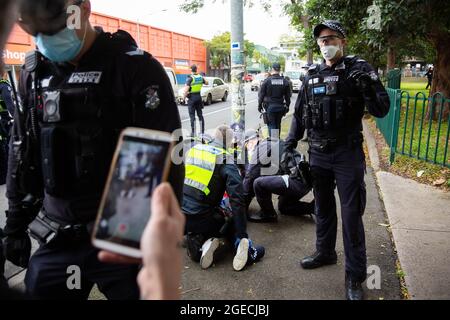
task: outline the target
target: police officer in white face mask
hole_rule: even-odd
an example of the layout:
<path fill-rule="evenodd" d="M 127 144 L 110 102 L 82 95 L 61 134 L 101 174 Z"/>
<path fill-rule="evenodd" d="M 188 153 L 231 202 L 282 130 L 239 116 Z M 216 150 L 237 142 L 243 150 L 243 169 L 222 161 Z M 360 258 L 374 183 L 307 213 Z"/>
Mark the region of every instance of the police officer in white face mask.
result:
<path fill-rule="evenodd" d="M 301 266 L 306 270 L 337 263 L 337 255 L 335 250 L 337 231 L 336 201 L 334 194 L 335 186 L 338 190 L 341 206 L 345 255 L 345 278 L 346 298 L 353 300 L 363 299 L 364 295 L 362 284 L 366 278 L 367 263 L 363 219 L 366 201 L 366 191 L 364 182 L 365 158 L 362 146 L 362 119 L 365 106 L 371 115 L 382 118 L 388 113 L 390 105 L 389 98 L 373 67 L 365 61 L 355 56 L 344 56 L 344 47 L 347 43 L 345 30 L 338 21 L 326 21 L 314 27 L 314 36 L 324 58 L 324 63 L 310 67 L 304 80 L 296 104 L 290 132 L 285 144 L 285 152 L 289 152 L 297 146 L 297 141 L 301 139 L 307 129 L 310 149 L 310 163 L 314 190 L 317 222 L 316 229 L 316 253 L 301 260 Z"/>

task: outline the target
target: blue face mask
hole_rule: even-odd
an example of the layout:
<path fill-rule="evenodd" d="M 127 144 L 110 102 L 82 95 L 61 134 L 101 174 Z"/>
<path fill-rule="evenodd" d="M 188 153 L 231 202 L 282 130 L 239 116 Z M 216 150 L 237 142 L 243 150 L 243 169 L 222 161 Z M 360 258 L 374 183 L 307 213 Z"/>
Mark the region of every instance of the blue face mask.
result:
<path fill-rule="evenodd" d="M 83 40 L 79 39 L 74 29 L 65 28 L 56 34 L 51 36 L 46 35 L 39 33 L 35 38 L 36 45 L 38 46 L 40 52 L 50 60 L 56 62 L 66 62 L 71 61 L 77 57 L 81 50 L 83 46 L 86 37 L 87 25 L 84 34 Z"/>

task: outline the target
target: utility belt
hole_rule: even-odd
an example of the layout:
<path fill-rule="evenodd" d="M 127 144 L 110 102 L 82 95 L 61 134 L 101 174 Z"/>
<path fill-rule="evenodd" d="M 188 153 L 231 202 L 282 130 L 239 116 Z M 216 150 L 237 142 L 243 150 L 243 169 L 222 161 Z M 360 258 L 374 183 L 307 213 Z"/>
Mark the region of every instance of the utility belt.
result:
<path fill-rule="evenodd" d="M 321 152 L 326 153 L 331 151 L 341 146 L 345 146 L 349 148 L 349 149 L 353 149 L 361 145 L 363 141 L 363 138 L 360 132 L 359 134 L 353 134 L 347 137 L 327 138 L 318 138 L 310 137 L 308 141 L 311 149 Z"/>
<path fill-rule="evenodd" d="M 41 211 L 34 220 L 30 223 L 28 231 L 31 237 L 32 237 L 38 241 L 40 245 L 74 245 L 89 241 L 89 237 L 88 226 L 85 224 L 70 224 L 68 225 L 57 222 Z"/>

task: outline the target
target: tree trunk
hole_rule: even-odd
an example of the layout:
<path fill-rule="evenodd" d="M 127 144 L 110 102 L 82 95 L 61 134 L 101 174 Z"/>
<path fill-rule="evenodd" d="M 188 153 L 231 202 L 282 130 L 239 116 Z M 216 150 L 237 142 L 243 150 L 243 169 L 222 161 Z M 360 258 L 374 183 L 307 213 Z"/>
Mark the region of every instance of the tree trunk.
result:
<path fill-rule="evenodd" d="M 303 25 L 305 29 L 306 30 L 307 30 L 311 28 L 310 21 L 310 17 L 306 15 L 302 15 L 301 17 L 302 23 L 303 21 Z M 313 51 L 312 49 L 308 49 L 307 52 L 307 62 L 308 64 L 312 64 L 313 62 Z"/>
<path fill-rule="evenodd" d="M 396 65 L 395 63 L 396 59 L 396 55 L 395 48 L 391 45 L 389 43 L 387 53 L 387 71 L 394 69 Z"/>
<path fill-rule="evenodd" d="M 439 92 L 447 99 L 450 99 L 450 51 L 447 46 L 450 42 L 450 33 L 444 32 L 431 36 L 431 41 L 435 48 L 437 53 L 434 65 L 434 71 L 432 85 L 430 93 L 430 97 Z M 442 106 L 440 102 L 441 95 L 436 95 L 436 102 L 434 106 L 434 110 L 433 119 L 437 121 L 440 109 L 443 108 L 442 119 L 447 120 L 449 115 L 449 103 L 446 103 Z M 430 103 L 427 113 L 427 119 L 430 119 L 431 115 L 431 105 Z"/>

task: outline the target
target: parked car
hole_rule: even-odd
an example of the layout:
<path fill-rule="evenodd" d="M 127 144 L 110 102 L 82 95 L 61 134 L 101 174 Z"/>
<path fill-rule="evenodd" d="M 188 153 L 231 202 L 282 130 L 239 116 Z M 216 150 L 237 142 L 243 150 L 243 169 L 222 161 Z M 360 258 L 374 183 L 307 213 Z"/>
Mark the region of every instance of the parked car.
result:
<path fill-rule="evenodd" d="M 258 91 L 261 86 L 262 82 L 267 78 L 267 75 L 265 73 L 261 73 L 256 75 L 255 75 L 253 80 L 251 83 L 251 91 Z"/>
<path fill-rule="evenodd" d="M 243 79 L 244 82 L 252 82 L 254 77 L 253 76 L 252 74 L 248 74 L 244 76 Z"/>
<path fill-rule="evenodd" d="M 223 102 L 227 101 L 229 92 L 229 87 L 222 79 L 215 77 L 205 77 L 205 78 L 209 85 L 203 85 L 201 92 L 202 99 L 205 105 L 211 105 L 213 101 L 222 100 Z M 180 105 L 186 103 L 183 98 L 184 88 L 181 88 L 178 92 L 177 99 Z"/>
<path fill-rule="evenodd" d="M 289 77 L 292 82 L 293 86 L 293 92 L 299 92 L 300 89 L 302 84 L 302 75 L 306 74 L 305 73 L 301 71 L 286 71 L 283 75 Z"/>
<path fill-rule="evenodd" d="M 168 76 L 173 90 L 175 98 L 176 97 L 178 93 L 179 87 L 175 72 L 172 68 L 166 67 L 164 67 L 165 70 Z"/>

